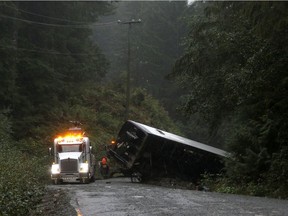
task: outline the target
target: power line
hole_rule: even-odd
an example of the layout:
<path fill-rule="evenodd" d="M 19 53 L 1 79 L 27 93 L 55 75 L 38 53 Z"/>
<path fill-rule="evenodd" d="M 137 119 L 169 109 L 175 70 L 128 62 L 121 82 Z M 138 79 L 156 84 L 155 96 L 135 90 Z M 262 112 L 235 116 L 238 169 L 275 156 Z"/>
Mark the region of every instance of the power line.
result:
<path fill-rule="evenodd" d="M 86 22 L 74 21 L 65 19 L 53 17 L 44 15 L 31 12 L 21 9 L 6 5 L 3 6 L 22 12 L 28 14 L 41 17 L 50 19 L 60 21 L 68 22 L 72 23 L 85 24 L 90 24 Z"/>
<path fill-rule="evenodd" d="M 39 22 L 28 20 L 18 18 L 1 14 L 0 17 L 1 17 L 18 21 L 24 22 L 30 24 L 34 24 L 47 26 L 54 27 L 74 28 L 88 28 L 100 26 L 104 26 L 118 23 L 119 22 L 115 21 L 104 23 L 95 24 L 77 25 L 70 25 L 54 24 Z"/>
<path fill-rule="evenodd" d="M 39 53 L 47 54 L 60 55 L 73 55 L 78 56 L 76 55 L 81 56 L 95 56 L 95 55 L 84 53 L 64 53 L 58 52 L 54 50 L 53 50 L 37 49 L 39 50 L 31 49 L 22 48 L 11 46 L 4 46 L 0 45 L 0 48 L 3 49 L 11 49 L 19 51 L 23 51 Z"/>

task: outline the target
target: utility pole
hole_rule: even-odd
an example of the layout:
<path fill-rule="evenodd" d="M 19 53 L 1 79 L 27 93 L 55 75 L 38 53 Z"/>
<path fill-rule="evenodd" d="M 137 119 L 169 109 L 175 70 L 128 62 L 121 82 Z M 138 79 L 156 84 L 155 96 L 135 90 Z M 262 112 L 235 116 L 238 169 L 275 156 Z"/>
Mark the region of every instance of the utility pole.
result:
<path fill-rule="evenodd" d="M 127 66 L 126 83 L 126 103 L 125 116 L 125 120 L 127 120 L 129 119 L 130 103 L 130 68 L 131 59 L 130 56 L 131 53 L 130 48 L 130 34 L 132 26 L 132 24 L 137 24 L 141 23 L 141 19 L 135 20 L 133 19 L 130 21 L 121 22 L 119 19 L 118 22 L 120 24 L 127 24 L 129 25 L 128 30 L 128 43 L 127 60 Z"/>

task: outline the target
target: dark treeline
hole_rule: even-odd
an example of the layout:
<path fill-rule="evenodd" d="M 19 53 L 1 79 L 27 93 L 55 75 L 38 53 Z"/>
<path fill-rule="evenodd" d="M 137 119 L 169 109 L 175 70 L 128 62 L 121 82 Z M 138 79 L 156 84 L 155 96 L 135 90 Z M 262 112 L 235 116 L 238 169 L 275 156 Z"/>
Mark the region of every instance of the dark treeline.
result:
<path fill-rule="evenodd" d="M 195 2 L 192 7 L 191 16 L 186 18 L 189 24 L 189 33 L 184 42 L 185 52 L 176 62 L 171 78 L 176 80 L 183 87 L 185 92 L 182 96 L 182 108 L 187 115 L 195 116 L 205 121 L 209 126 L 210 134 L 228 150 L 233 154 L 232 160 L 227 161 L 226 169 L 228 178 L 226 183 L 232 187 L 231 191 L 260 195 L 270 195 L 278 197 L 287 197 L 288 155 L 287 135 L 288 105 L 287 65 L 288 49 L 287 39 L 288 27 L 287 18 L 288 4 L 284 2 Z"/>
<path fill-rule="evenodd" d="M 90 2 L 83 3 L 47 2 L 2 2 L 1 5 L 1 78 L 1 108 L 10 108 L 13 119 L 13 129 L 17 138 L 33 136 L 38 127 L 45 125 L 47 121 L 55 123 L 65 115 L 65 104 L 69 104 L 73 106 L 81 95 L 86 86 L 90 86 L 100 82 L 105 73 L 108 63 L 97 47 L 93 45 L 89 38 L 91 30 L 87 24 L 97 21 L 98 14 L 104 14 L 112 9 L 110 5 L 103 2 L 96 5 Z"/>

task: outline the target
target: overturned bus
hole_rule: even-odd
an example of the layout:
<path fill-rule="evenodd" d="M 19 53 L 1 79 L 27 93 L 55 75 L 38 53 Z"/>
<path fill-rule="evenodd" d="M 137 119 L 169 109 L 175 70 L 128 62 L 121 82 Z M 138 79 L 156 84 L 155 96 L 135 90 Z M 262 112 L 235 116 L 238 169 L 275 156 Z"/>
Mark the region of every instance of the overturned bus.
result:
<path fill-rule="evenodd" d="M 115 159 L 121 167 L 121 172 L 127 175 L 134 176 L 141 180 L 146 180 L 159 177 L 178 177 L 183 179 L 196 180 L 204 173 L 219 173 L 224 166 L 222 159 L 228 156 L 227 152 L 223 150 L 207 145 L 152 127 L 130 120 L 125 122 L 118 134 L 116 142 L 108 146 L 107 153 Z"/>

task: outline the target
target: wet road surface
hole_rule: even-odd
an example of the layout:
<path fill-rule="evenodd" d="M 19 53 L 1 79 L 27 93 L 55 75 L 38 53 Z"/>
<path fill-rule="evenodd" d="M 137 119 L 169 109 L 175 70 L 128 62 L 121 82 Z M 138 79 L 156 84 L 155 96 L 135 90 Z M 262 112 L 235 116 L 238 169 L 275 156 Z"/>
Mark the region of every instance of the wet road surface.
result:
<path fill-rule="evenodd" d="M 234 195 L 199 191 L 168 188 L 135 183 L 131 183 L 130 179 L 122 178 L 114 178 L 116 179 L 98 180 L 94 183 L 85 185 L 81 184 L 67 184 L 56 186 L 52 186 L 68 190 L 71 197 L 71 204 L 77 210 L 78 215 L 89 216 L 130 216 L 135 215 L 143 216 L 158 215 L 162 216 L 171 215 L 200 216 L 204 215 L 211 216 L 231 216 L 235 215 L 262 216 L 284 216 L 288 215 L 288 201 L 274 199 Z"/>

